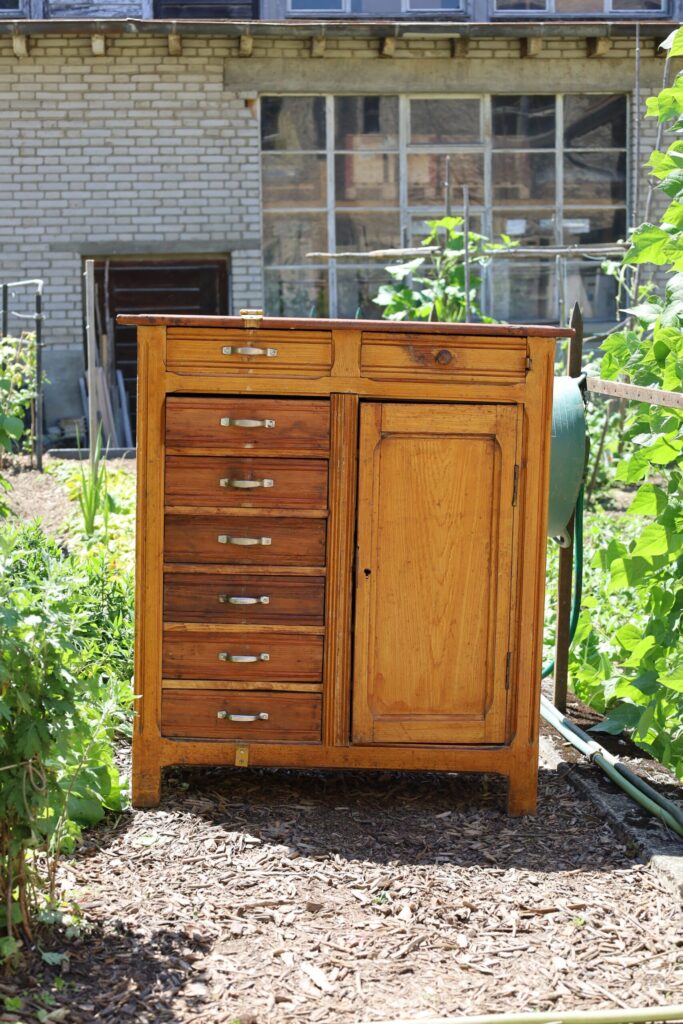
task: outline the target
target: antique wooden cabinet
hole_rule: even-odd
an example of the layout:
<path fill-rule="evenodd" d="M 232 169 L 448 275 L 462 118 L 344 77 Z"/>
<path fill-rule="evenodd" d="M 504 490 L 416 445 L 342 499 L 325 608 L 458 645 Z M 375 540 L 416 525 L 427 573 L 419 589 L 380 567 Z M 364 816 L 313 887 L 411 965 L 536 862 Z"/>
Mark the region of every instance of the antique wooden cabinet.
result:
<path fill-rule="evenodd" d="M 164 765 L 206 764 L 497 772 L 509 777 L 509 814 L 535 810 L 546 519 L 554 348 L 559 331 L 546 328 L 344 321 L 264 319 L 256 310 L 237 317 L 127 316 L 120 321 L 137 325 L 139 342 L 136 692 L 140 695 L 134 735 L 133 801 L 138 807 L 157 804 Z"/>

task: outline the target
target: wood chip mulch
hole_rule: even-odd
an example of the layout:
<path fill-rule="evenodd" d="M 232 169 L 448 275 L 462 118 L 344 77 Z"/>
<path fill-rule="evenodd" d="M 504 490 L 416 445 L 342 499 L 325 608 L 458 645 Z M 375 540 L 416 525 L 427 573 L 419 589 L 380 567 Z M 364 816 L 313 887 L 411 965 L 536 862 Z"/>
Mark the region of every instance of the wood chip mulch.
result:
<path fill-rule="evenodd" d="M 56 999 L 44 1020 L 195 1024 L 350 1023 L 404 1016 L 658 1005 L 674 1002 L 683 990 L 681 909 L 658 875 L 640 863 L 594 807 L 569 788 L 560 771 L 541 770 L 539 815 L 513 820 L 504 816 L 504 782 L 493 777 L 249 770 L 174 771 L 166 781 L 161 808 L 128 813 L 87 833 L 84 846 L 64 866 L 64 883 L 79 903 L 86 926 L 79 938 L 52 941 L 69 955 L 60 968 L 44 965 L 36 953 L 23 974 L 0 984 L 0 994 L 20 990 L 25 996 L 24 1011 L 0 1019 L 30 1021 L 48 992 Z"/>

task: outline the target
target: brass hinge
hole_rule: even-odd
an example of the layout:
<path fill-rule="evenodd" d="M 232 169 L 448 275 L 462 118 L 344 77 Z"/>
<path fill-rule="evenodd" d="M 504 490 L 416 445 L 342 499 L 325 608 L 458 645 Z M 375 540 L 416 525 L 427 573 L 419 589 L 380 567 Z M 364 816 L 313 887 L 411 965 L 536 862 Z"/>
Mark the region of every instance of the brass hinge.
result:
<path fill-rule="evenodd" d="M 245 328 L 259 328 L 262 323 L 264 312 L 262 309 L 254 308 L 244 308 L 240 310 L 240 315 L 243 319 Z"/>
<path fill-rule="evenodd" d="M 511 660 L 511 651 L 508 651 L 506 657 L 505 687 L 506 690 L 509 690 L 510 684 Z"/>
<path fill-rule="evenodd" d="M 532 368 L 532 359 L 530 355 L 527 355 L 525 361 L 525 371 L 528 373 Z"/>
<path fill-rule="evenodd" d="M 513 481 L 513 486 L 512 505 L 513 507 L 517 505 L 518 500 L 519 478 L 520 468 L 518 464 L 515 464 L 514 468 Z"/>

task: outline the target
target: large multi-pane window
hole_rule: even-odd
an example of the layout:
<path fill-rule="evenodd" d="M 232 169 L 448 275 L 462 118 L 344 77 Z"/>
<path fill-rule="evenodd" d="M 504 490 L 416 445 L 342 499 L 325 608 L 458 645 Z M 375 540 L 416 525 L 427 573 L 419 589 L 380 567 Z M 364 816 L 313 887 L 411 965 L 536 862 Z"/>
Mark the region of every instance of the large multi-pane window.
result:
<path fill-rule="evenodd" d="M 414 14 L 421 15 L 452 14 L 462 14 L 464 10 L 464 0 L 287 0 L 287 12 L 293 16 L 315 14 L 350 16 L 393 17 Z"/>
<path fill-rule="evenodd" d="M 663 15 L 668 13 L 669 0 L 494 0 L 494 13 L 504 15 L 553 14 L 566 17 L 571 16 L 582 18 L 588 15 Z"/>
<path fill-rule="evenodd" d="M 578 95 L 432 96 L 265 96 L 261 102 L 264 270 L 267 311 L 273 315 L 378 316 L 379 308 L 371 302 L 386 277 L 382 263 L 364 257 L 371 250 L 418 244 L 427 232 L 425 221 L 463 212 L 463 185 L 468 187 L 471 228 L 494 238 L 506 234 L 523 246 L 551 247 L 615 242 L 626 234 L 626 96 L 582 93 Z M 579 257 L 558 264 L 550 251 L 547 259 L 496 258 L 485 271 L 484 300 L 487 312 L 502 319 L 546 321 L 558 318 L 560 294 L 581 302 L 586 320 L 609 320 L 613 313 L 611 290 L 597 263 Z M 343 253 L 355 255 L 341 261 L 308 254 Z"/>

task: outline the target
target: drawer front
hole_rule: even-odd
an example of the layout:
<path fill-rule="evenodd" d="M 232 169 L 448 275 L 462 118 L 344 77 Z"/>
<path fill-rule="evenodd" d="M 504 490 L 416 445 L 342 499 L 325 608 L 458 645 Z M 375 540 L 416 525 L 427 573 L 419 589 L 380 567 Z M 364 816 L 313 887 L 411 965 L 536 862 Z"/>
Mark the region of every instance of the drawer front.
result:
<path fill-rule="evenodd" d="M 175 629 L 165 631 L 163 646 L 163 676 L 170 679 L 205 679 L 258 682 L 320 682 L 322 677 L 323 651 L 323 636 L 280 633 L 218 633 Z"/>
<path fill-rule="evenodd" d="M 161 730 L 163 736 L 176 738 L 226 740 L 247 740 L 253 742 L 321 742 L 321 695 L 296 693 L 269 693 L 205 690 L 165 690 L 162 697 Z M 239 716 L 248 721 L 230 720 L 230 715 Z"/>
<path fill-rule="evenodd" d="M 171 397 L 166 402 L 166 447 L 224 448 L 258 453 L 283 451 L 327 454 L 329 450 L 330 432 L 330 406 L 327 400 L 292 400 L 286 399 L 229 397 L 223 398 Z"/>
<path fill-rule="evenodd" d="M 243 565 L 297 565 L 315 567 L 325 565 L 326 520 L 249 516 L 196 516 L 170 513 L 165 516 L 165 560 L 174 563 L 205 563 Z"/>
<path fill-rule="evenodd" d="M 278 459 L 237 457 L 168 456 L 166 460 L 166 475 L 165 498 L 167 505 L 294 509 L 299 508 L 323 510 L 327 508 L 327 464 L 326 460 Z"/>
<path fill-rule="evenodd" d="M 248 332 L 237 329 L 171 327 L 167 329 L 167 367 L 170 371 L 185 374 L 205 375 L 209 374 L 234 375 L 317 377 L 327 374 L 332 366 L 332 344 L 331 333 L 327 331 L 310 331 L 290 332 L 261 330 Z"/>
<path fill-rule="evenodd" d="M 444 380 L 451 381 L 512 384 L 524 382 L 526 374 L 526 340 L 521 337 L 494 337 L 440 336 L 407 333 L 399 335 L 365 332 L 362 337 L 361 354 L 361 373 L 368 377 L 399 380 L 405 379 Z"/>
<path fill-rule="evenodd" d="M 261 625 L 297 625 L 322 626 L 324 622 L 324 579 L 287 577 L 236 575 L 214 575 L 199 573 L 167 573 L 164 585 L 164 621 Z"/>

